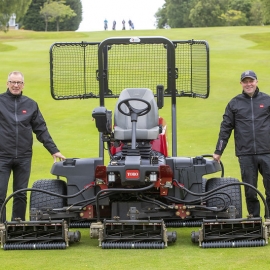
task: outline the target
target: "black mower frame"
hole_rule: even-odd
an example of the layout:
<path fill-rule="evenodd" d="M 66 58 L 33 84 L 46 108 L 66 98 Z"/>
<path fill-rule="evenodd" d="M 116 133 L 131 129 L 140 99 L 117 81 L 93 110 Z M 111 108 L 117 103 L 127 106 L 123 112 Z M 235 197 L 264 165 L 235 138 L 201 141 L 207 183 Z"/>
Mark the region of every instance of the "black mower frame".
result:
<path fill-rule="evenodd" d="M 172 41 L 164 37 L 113 37 L 100 42 L 84 42 L 54 43 L 50 49 L 50 80 L 52 97 L 57 100 L 98 98 L 100 107 L 94 109 L 92 113 L 99 135 L 99 156 L 95 158 L 69 158 L 53 165 L 51 172 L 57 179 L 45 179 L 36 181 L 32 187 L 15 192 L 6 199 L 0 211 L 0 235 L 1 247 L 6 250 L 25 249 L 64 249 L 72 243 L 80 241 L 80 232 L 68 230 L 71 228 L 84 227 L 90 228 L 90 237 L 99 240 L 99 246 L 105 249 L 126 248 L 154 249 L 166 247 L 177 240 L 177 232 L 167 231 L 167 227 L 201 226 L 198 232 L 191 232 L 191 241 L 204 248 L 229 247 L 254 247 L 268 244 L 270 222 L 267 204 L 261 192 L 252 186 L 230 177 L 224 177 L 224 165 L 213 160 L 211 155 L 202 155 L 194 157 L 177 157 L 177 97 L 208 98 L 210 90 L 209 77 L 209 47 L 207 41 L 189 40 Z M 164 98 L 171 98 L 172 154 L 155 149 L 152 141 L 164 139 L 166 128 L 156 112 L 152 115 L 157 120 L 149 137 L 147 132 L 153 127 L 137 129 L 138 118 L 147 115 L 151 109 L 161 109 L 164 105 Z M 31 192 L 30 209 L 30 221 L 2 221 L 2 214 L 6 205 L 13 196 L 20 192 Z M 265 207 L 265 222 L 259 217 L 242 218 L 241 185 L 255 190 L 262 200 Z M 131 127 L 118 127 L 124 135 L 116 137 L 116 132 L 112 125 L 112 112 L 105 108 L 105 98 L 118 98 L 116 112 L 131 118 Z M 111 159 L 108 165 L 104 165 L 105 142 Z M 211 174 L 221 171 L 221 177 L 206 179 L 204 175 Z M 110 146 L 120 149 L 112 155 Z M 135 107 L 141 101 L 146 107 Z M 128 110 L 124 111 L 121 105 L 125 104 Z M 59 178 L 65 176 L 66 182 Z M 149 100 L 143 100 L 146 95 Z M 137 139 L 138 133 L 142 137 Z"/>
<path fill-rule="evenodd" d="M 109 52 L 120 46 L 124 47 L 125 50 L 131 49 L 138 45 L 142 48 L 148 46 L 164 48 L 164 54 L 166 54 L 166 58 L 162 63 L 162 70 L 166 75 L 163 81 L 167 85 L 153 84 L 150 89 L 156 89 L 154 96 L 156 95 L 158 104 L 163 104 L 163 97 L 171 97 L 171 111 L 172 117 L 171 121 L 172 131 L 172 156 L 177 156 L 177 124 L 176 119 L 177 115 L 176 102 L 176 98 L 181 97 L 191 97 L 208 98 L 210 90 L 209 50 L 209 46 L 207 42 L 203 40 L 186 40 L 172 41 L 164 37 L 119 37 L 114 38 L 109 38 L 99 43 L 94 42 L 68 43 L 56 43 L 51 46 L 50 51 L 50 69 L 51 93 L 53 98 L 57 100 L 66 99 L 76 99 L 99 98 L 101 107 L 105 106 L 105 98 L 118 98 L 122 89 L 112 89 L 109 84 L 112 78 L 112 74 L 109 79 L 110 66 L 108 66 L 110 62 L 109 57 Z M 66 70 L 55 71 L 55 65 L 59 66 L 61 63 L 57 61 L 57 50 L 64 47 L 78 48 L 79 60 L 82 67 L 81 88 L 71 91 L 67 90 L 67 93 L 63 94 L 57 82 L 58 78 L 63 79 L 63 75 Z M 93 52 L 97 52 L 98 62 L 89 62 L 89 54 L 91 59 Z M 179 83 L 183 72 L 183 79 L 188 86 L 186 89 Z M 89 81 L 96 86 L 95 92 L 87 87 Z M 187 53 L 185 65 L 181 64 L 182 59 L 182 55 Z M 74 63 L 74 59 L 72 59 L 66 64 L 68 69 Z M 199 85 L 198 80 L 200 80 L 202 87 L 198 93 L 195 88 Z M 134 71 L 129 65 L 130 70 L 129 75 L 134 77 Z M 89 69 L 93 72 L 96 68 L 96 77 L 89 73 Z M 100 148 L 100 156 L 103 157 L 102 145 Z M 129 61 L 129 55 L 125 55 L 126 63 Z M 79 81 L 72 77 L 69 80 Z M 199 67 L 195 64 L 197 62 L 201 63 Z M 98 91 L 95 82 L 98 82 Z M 146 87 L 144 84 L 139 87 Z M 120 74 L 121 77 L 126 74 Z M 135 84 L 131 87 L 137 87 Z M 177 62 L 179 66 L 175 66 Z M 90 48 L 88 52 L 87 48 Z"/>

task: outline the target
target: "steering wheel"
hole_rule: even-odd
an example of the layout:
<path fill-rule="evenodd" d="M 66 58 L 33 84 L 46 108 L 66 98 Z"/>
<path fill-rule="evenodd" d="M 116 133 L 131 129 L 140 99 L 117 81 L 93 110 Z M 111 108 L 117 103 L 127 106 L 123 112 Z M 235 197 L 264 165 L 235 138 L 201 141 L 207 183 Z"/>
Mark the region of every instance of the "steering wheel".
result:
<path fill-rule="evenodd" d="M 131 116 L 132 114 L 136 114 L 138 116 L 142 116 L 148 113 L 151 109 L 151 105 L 148 101 L 138 98 L 128 98 L 119 102 L 118 106 L 118 110 L 123 114 L 127 116 Z M 137 109 L 132 106 L 131 107 L 130 101 L 138 101 L 143 103 L 146 104 L 146 107 L 142 109 Z M 121 107 L 122 104 L 125 104 L 129 110 L 128 112 L 124 112 Z"/>

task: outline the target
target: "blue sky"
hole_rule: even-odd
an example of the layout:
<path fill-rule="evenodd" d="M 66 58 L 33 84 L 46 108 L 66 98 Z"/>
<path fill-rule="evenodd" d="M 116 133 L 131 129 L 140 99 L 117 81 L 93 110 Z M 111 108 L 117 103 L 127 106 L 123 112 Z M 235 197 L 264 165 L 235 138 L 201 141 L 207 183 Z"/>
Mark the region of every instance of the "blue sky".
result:
<path fill-rule="evenodd" d="M 99 31 L 103 30 L 103 23 L 106 17 L 108 21 L 108 26 L 110 31 L 112 28 L 112 24 L 113 20 L 116 20 L 116 30 L 122 30 L 122 22 L 123 18 L 126 22 L 126 29 L 127 27 L 127 22 L 130 18 L 133 21 L 135 29 L 155 29 L 155 19 L 154 14 L 157 12 L 158 8 L 161 8 L 165 2 L 164 0 L 81 0 L 83 8 L 83 20 L 80 25 L 78 31 Z"/>

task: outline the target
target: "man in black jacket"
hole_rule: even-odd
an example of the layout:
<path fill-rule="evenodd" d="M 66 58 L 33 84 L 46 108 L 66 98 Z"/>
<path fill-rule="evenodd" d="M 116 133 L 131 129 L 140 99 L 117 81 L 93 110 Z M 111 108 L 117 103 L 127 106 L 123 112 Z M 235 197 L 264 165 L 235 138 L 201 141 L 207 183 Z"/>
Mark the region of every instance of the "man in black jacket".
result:
<path fill-rule="evenodd" d="M 44 119 L 35 101 L 21 94 L 24 87 L 24 77 L 22 73 L 18 71 L 14 71 L 9 74 L 7 84 L 8 90 L 4 93 L 0 94 L 0 210 L 6 197 L 9 179 L 12 171 L 13 173 L 13 192 L 27 187 L 29 180 L 31 168 L 33 137 L 32 132 L 36 133 L 36 137 L 52 155 L 55 163 L 57 159 L 64 160 L 65 158 L 60 152 L 50 136 Z M 20 219 L 25 221 L 26 206 L 27 198 L 25 193 L 19 193 L 14 196 L 13 203 L 12 220 Z M 6 216 L 5 209 L 3 209 L 2 221 L 6 221 Z"/>
<path fill-rule="evenodd" d="M 265 188 L 266 200 L 268 206 L 270 209 L 270 96 L 259 91 L 257 77 L 254 71 L 249 71 L 242 72 L 240 81 L 243 91 L 229 102 L 225 110 L 221 124 L 219 136 L 215 151 L 213 157 L 215 160 L 220 161 L 221 156 L 229 140 L 232 130 L 234 130 L 235 150 L 240 165 L 242 181 L 252 185 L 257 188 L 258 176 L 259 171 L 263 178 L 263 183 Z M 256 217 L 260 217 L 260 206 L 257 194 L 254 190 L 245 186 L 245 192 L 247 208 L 250 216 Z"/>

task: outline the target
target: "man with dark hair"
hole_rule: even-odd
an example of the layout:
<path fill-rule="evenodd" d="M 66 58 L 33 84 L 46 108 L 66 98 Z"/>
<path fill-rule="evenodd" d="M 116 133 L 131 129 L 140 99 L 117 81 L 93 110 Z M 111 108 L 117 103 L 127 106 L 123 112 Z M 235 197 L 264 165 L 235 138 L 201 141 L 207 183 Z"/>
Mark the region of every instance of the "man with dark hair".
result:
<path fill-rule="evenodd" d="M 218 161 L 220 161 L 221 156 L 229 140 L 232 130 L 234 130 L 235 150 L 240 165 L 242 181 L 251 185 L 257 188 L 258 180 L 258 173 L 262 174 L 265 191 L 267 204 L 270 209 L 270 96 L 264 93 L 259 91 L 257 76 L 254 71 L 249 70 L 242 73 L 240 79 L 240 83 L 242 87 L 242 93 L 233 98 L 228 104 L 225 110 L 221 124 L 219 136 L 213 158 Z M 257 194 L 252 188 L 245 186 L 245 192 L 247 208 L 249 215 L 255 217 L 260 217 L 260 206 Z"/>
<path fill-rule="evenodd" d="M 21 94 L 24 87 L 24 77 L 22 73 L 18 71 L 13 71 L 8 75 L 7 86 L 7 92 L 0 94 L 0 210 L 6 197 L 9 179 L 12 171 L 13 173 L 13 192 L 22 189 L 27 188 L 30 176 L 32 155 L 33 131 L 36 135 L 36 137 L 51 154 L 55 163 L 57 159 L 64 160 L 65 158 L 60 152 L 54 142 L 49 133 L 44 119 L 39 109 L 38 104 L 33 100 Z M 27 197 L 25 192 L 15 194 L 13 201 L 12 220 L 20 219 L 25 220 L 26 207 Z M 5 209 L 3 209 L 2 221 L 6 221 L 6 216 Z"/>

